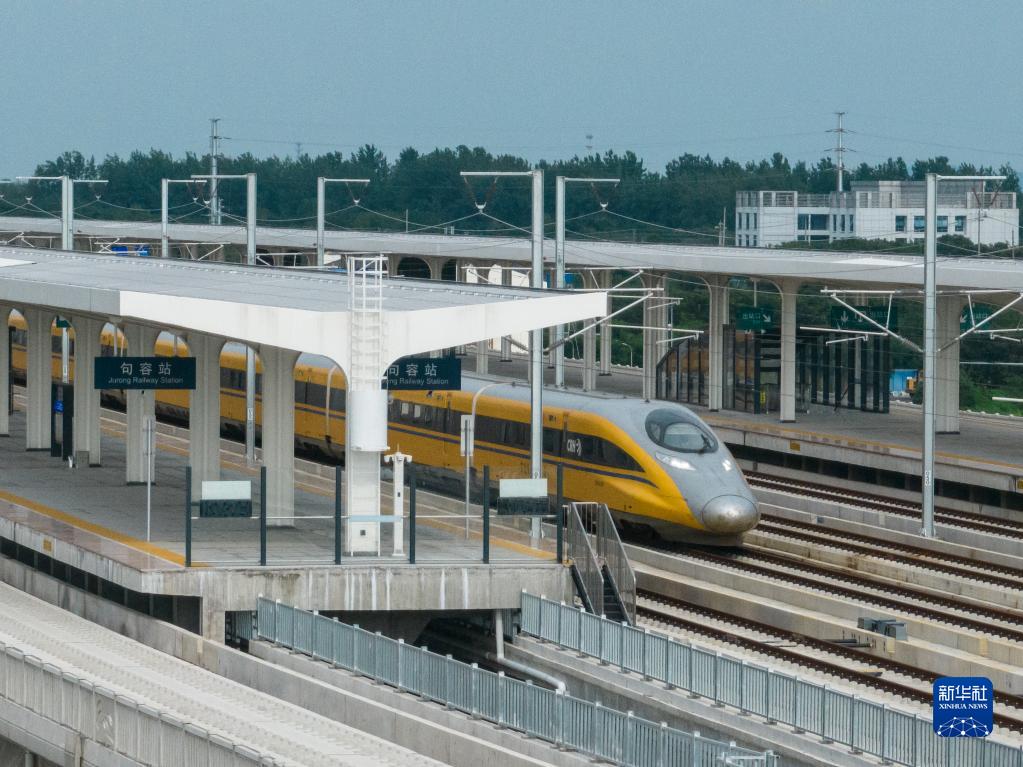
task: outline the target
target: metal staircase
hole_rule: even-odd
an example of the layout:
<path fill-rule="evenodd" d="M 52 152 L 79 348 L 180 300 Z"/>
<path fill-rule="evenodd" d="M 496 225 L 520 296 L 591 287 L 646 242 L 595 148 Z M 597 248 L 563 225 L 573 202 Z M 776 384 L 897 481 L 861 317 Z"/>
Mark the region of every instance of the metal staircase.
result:
<path fill-rule="evenodd" d="M 634 625 L 636 612 L 636 578 L 606 504 L 592 502 L 567 504 L 566 538 L 568 554 L 571 559 L 571 571 L 576 590 L 586 610 L 595 614 L 602 614 L 609 619 Z"/>

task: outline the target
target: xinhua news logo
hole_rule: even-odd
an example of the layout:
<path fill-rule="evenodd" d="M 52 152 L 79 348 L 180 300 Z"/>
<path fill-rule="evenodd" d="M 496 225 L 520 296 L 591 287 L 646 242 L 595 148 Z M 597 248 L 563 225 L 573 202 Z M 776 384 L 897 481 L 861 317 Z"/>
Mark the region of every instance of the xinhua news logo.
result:
<path fill-rule="evenodd" d="M 936 680 L 933 685 L 933 728 L 935 733 L 942 737 L 986 737 L 993 731 L 994 697 L 992 682 L 984 677 L 944 677 Z"/>

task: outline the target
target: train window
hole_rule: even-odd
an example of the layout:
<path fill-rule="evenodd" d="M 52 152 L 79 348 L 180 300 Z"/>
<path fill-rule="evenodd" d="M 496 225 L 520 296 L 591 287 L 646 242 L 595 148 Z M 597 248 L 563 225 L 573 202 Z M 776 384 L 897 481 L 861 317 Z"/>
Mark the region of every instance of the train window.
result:
<path fill-rule="evenodd" d="M 504 430 L 505 422 L 501 419 L 477 415 L 475 423 L 475 439 L 493 443 L 504 443 Z"/>
<path fill-rule="evenodd" d="M 557 456 L 561 454 L 561 440 L 562 434 L 560 430 L 548 428 L 545 428 L 543 432 L 543 450 L 545 454 Z"/>
<path fill-rule="evenodd" d="M 307 403 L 307 382 L 296 380 L 295 383 L 295 402 L 304 404 Z"/>
<path fill-rule="evenodd" d="M 262 394 L 262 383 L 263 375 L 257 372 L 255 382 L 255 394 Z"/>
<path fill-rule="evenodd" d="M 330 408 L 335 411 L 342 412 L 346 409 L 346 390 L 333 388 L 330 391 Z M 397 403 L 394 402 L 395 407 L 392 413 L 392 418 L 396 418 L 397 414 Z"/>
<path fill-rule="evenodd" d="M 618 468 L 636 471 L 641 471 L 641 466 L 629 454 L 617 445 L 608 441 L 602 441 L 602 450 L 603 464 Z"/>
<path fill-rule="evenodd" d="M 417 422 L 421 420 L 422 416 L 422 411 L 423 409 L 421 405 L 415 404 L 413 407 L 413 413 L 412 418 L 413 422 Z"/>
<path fill-rule="evenodd" d="M 324 386 L 313 382 L 307 382 L 306 387 L 306 396 L 305 403 L 318 408 L 325 408 L 326 398 L 326 390 Z"/>
<path fill-rule="evenodd" d="M 407 417 L 411 409 L 410 403 L 403 400 L 400 404 L 400 415 L 403 419 Z"/>
<path fill-rule="evenodd" d="M 56 353 L 60 353 L 62 350 L 62 338 L 60 333 L 55 335 L 51 335 L 51 350 Z"/>
<path fill-rule="evenodd" d="M 610 441 L 591 435 L 570 432 L 566 436 L 564 443 L 564 455 L 586 462 L 610 467 L 635 471 L 640 471 L 641 467 L 628 453 Z"/>
<path fill-rule="evenodd" d="M 660 446 L 680 452 L 700 452 L 715 451 L 717 447 L 716 440 L 695 421 L 687 418 L 683 413 L 666 409 L 660 409 L 649 413 L 646 422 L 646 430 L 651 439 Z"/>
<path fill-rule="evenodd" d="M 512 421 L 508 421 L 506 427 L 506 440 L 509 445 L 523 449 L 528 449 L 530 445 L 530 425 L 523 423 Z"/>

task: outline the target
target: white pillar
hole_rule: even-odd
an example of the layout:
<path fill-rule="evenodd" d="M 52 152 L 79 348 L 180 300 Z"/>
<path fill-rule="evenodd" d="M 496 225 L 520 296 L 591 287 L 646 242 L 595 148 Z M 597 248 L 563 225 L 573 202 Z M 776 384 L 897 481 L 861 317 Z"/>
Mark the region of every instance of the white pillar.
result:
<path fill-rule="evenodd" d="M 965 302 L 961 296 L 949 295 L 938 295 L 936 307 L 937 315 L 936 331 L 938 352 L 936 356 L 935 373 L 935 431 L 940 434 L 945 433 L 958 434 L 960 429 L 959 413 L 960 342 L 954 341 L 960 333 L 960 318 Z"/>
<path fill-rule="evenodd" d="M 94 388 L 94 359 L 100 355 L 100 333 L 104 323 L 88 317 L 76 316 L 71 319 L 75 331 L 73 440 L 76 466 L 100 466 L 101 460 L 100 401 L 101 391 Z"/>
<path fill-rule="evenodd" d="M 476 373 L 480 375 L 486 375 L 489 371 L 489 352 L 490 340 L 482 340 L 477 342 L 476 347 Z"/>
<path fill-rule="evenodd" d="M 708 334 L 709 360 L 708 381 L 708 407 L 713 412 L 721 410 L 723 406 L 724 376 L 725 372 L 723 355 L 724 343 L 724 329 L 727 313 L 726 278 L 718 276 L 708 277 L 709 303 Z"/>
<path fill-rule="evenodd" d="M 500 361 L 509 361 L 511 358 L 511 341 L 510 336 L 501 336 L 500 355 Z M 512 282 L 512 269 L 507 265 L 501 265 L 501 284 L 504 286 L 511 286 Z"/>
<path fill-rule="evenodd" d="M 582 387 L 583 391 L 591 391 L 596 389 L 597 368 L 596 357 L 597 347 L 596 326 L 588 328 L 582 335 L 583 345 L 583 364 Z M 584 321 L 588 324 L 594 322 L 593 318 Z"/>
<path fill-rule="evenodd" d="M 221 413 L 220 390 L 220 356 L 224 339 L 196 332 L 187 338 L 189 352 L 196 360 L 196 389 L 190 392 L 189 417 L 189 459 L 192 470 L 192 493 L 194 499 L 199 499 L 202 481 L 215 481 L 220 479 L 220 425 Z"/>
<path fill-rule="evenodd" d="M 34 309 L 27 309 L 23 312 L 28 326 L 27 339 L 27 366 L 26 377 L 28 401 L 26 419 L 26 446 L 28 450 L 49 450 L 51 435 L 52 333 L 52 316 L 51 312 Z"/>
<path fill-rule="evenodd" d="M 781 281 L 779 285 L 782 306 L 780 327 L 781 341 L 780 401 L 779 416 L 781 422 L 794 422 L 796 402 L 796 338 L 797 328 L 796 324 L 798 281 Z"/>
<path fill-rule="evenodd" d="M 10 432 L 9 414 L 10 406 L 9 394 L 10 390 L 9 372 L 10 364 L 10 340 L 9 322 L 11 307 L 4 305 L 0 305 L 0 436 L 8 436 Z"/>
<path fill-rule="evenodd" d="M 295 513 L 294 490 L 294 416 L 295 398 L 294 369 L 299 353 L 275 347 L 265 346 L 259 349 L 263 367 L 262 382 L 262 463 L 267 469 L 267 510 L 269 526 L 293 526 Z"/>
<path fill-rule="evenodd" d="M 143 430 L 146 418 L 151 417 L 155 414 L 155 391 L 127 390 L 126 398 L 126 484 L 141 484 L 146 482 L 146 456 L 144 450 L 144 437 Z M 126 325 L 124 330 L 127 342 L 128 357 L 153 356 L 157 333 L 154 329 L 138 325 Z"/>
<path fill-rule="evenodd" d="M 599 375 L 604 376 L 611 375 L 611 366 L 613 350 L 613 330 L 610 326 L 610 320 L 600 326 L 599 357 Z M 612 275 L 610 270 L 604 270 L 597 273 L 597 282 L 600 287 L 607 289 L 611 288 Z M 612 310 L 611 294 L 609 292 L 607 303 L 607 313 L 611 314 Z"/>
<path fill-rule="evenodd" d="M 657 343 L 666 337 L 666 330 L 659 329 L 666 326 L 667 309 L 663 305 L 666 300 L 665 294 L 661 291 L 651 295 L 649 299 L 643 303 L 643 342 L 642 359 L 643 363 L 642 394 L 643 399 L 654 399 L 656 395 L 656 366 L 664 350 L 664 345 Z M 643 278 L 646 288 L 662 288 L 664 284 L 663 276 L 649 272 Z"/>

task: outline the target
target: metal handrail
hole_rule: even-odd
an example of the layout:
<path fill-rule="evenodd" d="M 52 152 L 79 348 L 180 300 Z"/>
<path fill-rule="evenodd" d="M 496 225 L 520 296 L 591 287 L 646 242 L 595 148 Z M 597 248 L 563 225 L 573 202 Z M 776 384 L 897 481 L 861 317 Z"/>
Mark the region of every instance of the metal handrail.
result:
<path fill-rule="evenodd" d="M 600 504 L 597 513 L 597 530 L 596 534 L 597 554 L 604 562 L 610 573 L 613 585 L 617 592 L 619 599 L 631 625 L 635 625 L 636 617 L 636 577 L 608 508 L 606 504 Z"/>
<path fill-rule="evenodd" d="M 594 503 L 569 503 L 567 508 L 566 541 L 568 554 L 577 573 L 583 593 L 582 598 L 591 612 L 599 613 L 603 600 L 603 577 L 601 573 L 601 565 L 591 543 L 588 533 L 588 522 L 592 517 L 598 504 Z"/>

